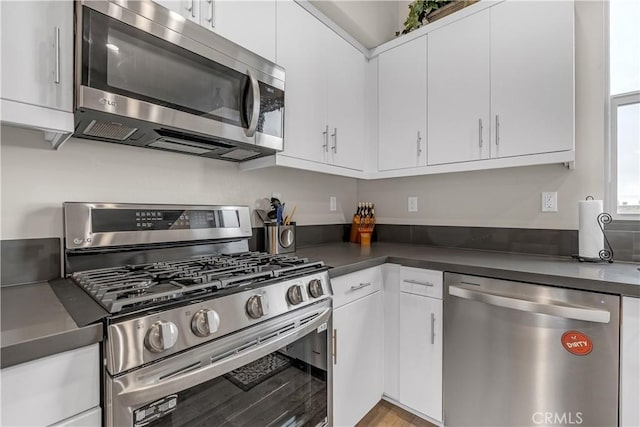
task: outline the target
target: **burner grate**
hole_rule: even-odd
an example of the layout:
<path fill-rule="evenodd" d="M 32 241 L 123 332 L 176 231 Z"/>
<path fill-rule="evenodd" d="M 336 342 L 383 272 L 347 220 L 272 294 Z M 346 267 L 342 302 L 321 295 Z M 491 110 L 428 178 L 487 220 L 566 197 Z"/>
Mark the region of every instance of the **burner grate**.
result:
<path fill-rule="evenodd" d="M 254 285 L 271 280 L 281 280 L 286 277 L 304 274 L 326 268 L 322 262 L 311 262 L 307 259 L 294 256 L 269 254 L 260 252 L 246 252 L 234 254 L 200 256 L 194 258 L 174 260 L 85 271 L 72 274 L 72 278 L 110 312 L 114 313 L 133 308 L 150 307 L 172 300 L 179 300 L 209 293 L 214 294 L 220 290 Z"/>

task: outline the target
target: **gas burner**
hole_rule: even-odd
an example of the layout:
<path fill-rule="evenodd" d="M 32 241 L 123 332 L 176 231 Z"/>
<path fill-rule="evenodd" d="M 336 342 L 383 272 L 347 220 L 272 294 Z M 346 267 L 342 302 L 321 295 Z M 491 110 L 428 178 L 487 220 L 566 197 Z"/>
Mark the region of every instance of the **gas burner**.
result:
<path fill-rule="evenodd" d="M 135 265 L 129 264 L 119 267 L 85 271 L 72 274 L 72 278 L 83 287 L 108 310 L 112 313 L 157 305 L 170 300 L 180 300 L 215 294 L 222 291 L 249 286 L 258 286 L 262 283 L 301 275 L 327 269 L 322 262 L 314 263 L 305 258 L 256 252 L 243 252 L 243 253 L 203 256 Z"/>

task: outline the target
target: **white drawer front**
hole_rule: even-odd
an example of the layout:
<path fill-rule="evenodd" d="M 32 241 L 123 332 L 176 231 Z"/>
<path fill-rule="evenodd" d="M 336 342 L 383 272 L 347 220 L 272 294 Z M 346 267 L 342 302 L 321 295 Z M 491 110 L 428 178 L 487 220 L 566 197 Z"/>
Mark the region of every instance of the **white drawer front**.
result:
<path fill-rule="evenodd" d="M 400 291 L 402 292 L 425 296 L 442 299 L 443 277 L 443 272 L 431 270 L 408 267 L 401 267 L 400 276 Z"/>
<path fill-rule="evenodd" d="M 101 427 L 102 423 L 102 414 L 100 406 L 76 415 L 72 417 L 59 422 L 50 426 L 51 427 Z"/>
<path fill-rule="evenodd" d="M 374 267 L 331 279 L 331 284 L 334 294 L 333 298 L 334 308 L 337 308 L 367 295 L 374 293 L 382 288 L 382 276 L 380 267 Z"/>
<path fill-rule="evenodd" d="M 69 351 L 0 370 L 2 389 L 1 401 L 2 411 L 1 425 L 19 426 L 50 425 L 95 407 L 99 405 L 99 387 L 100 369 L 98 344 Z"/>

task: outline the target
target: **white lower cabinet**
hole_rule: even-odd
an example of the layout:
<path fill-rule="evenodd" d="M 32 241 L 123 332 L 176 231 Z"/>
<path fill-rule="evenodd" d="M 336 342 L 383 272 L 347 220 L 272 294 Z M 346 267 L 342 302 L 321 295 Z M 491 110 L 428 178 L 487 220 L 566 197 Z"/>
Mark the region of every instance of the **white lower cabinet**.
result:
<path fill-rule="evenodd" d="M 337 427 L 353 426 L 371 410 L 382 397 L 384 382 L 383 364 L 384 360 L 383 336 L 384 332 L 383 311 L 383 297 L 380 268 L 378 267 L 332 279 L 332 287 L 335 295 L 342 296 L 335 299 L 336 307 L 333 313 L 333 421 L 333 425 Z"/>
<path fill-rule="evenodd" d="M 437 421 L 442 421 L 442 350 L 443 346 L 442 335 L 442 299 L 425 295 L 441 295 L 442 285 L 442 273 L 424 270 L 408 269 L 412 274 L 407 275 L 404 267 L 401 276 L 402 283 L 410 286 L 401 287 L 399 302 L 399 402 L 404 405 Z M 416 275 L 415 279 L 408 277 Z M 438 280 L 431 280 L 434 276 Z"/>
<path fill-rule="evenodd" d="M 99 405 L 100 397 L 100 368 L 98 343 L 93 345 L 69 351 L 2 369 L 0 375 L 2 387 L 1 394 L 1 405 L 2 409 L 0 426 L 38 426 L 57 424 L 64 426 L 101 426 L 101 417 Z"/>
<path fill-rule="evenodd" d="M 635 427 L 640 426 L 640 408 L 639 404 L 640 400 L 640 298 L 622 297 L 621 326 L 621 342 L 620 349 L 621 353 L 620 374 L 620 416 L 619 425 L 623 427 Z"/>
<path fill-rule="evenodd" d="M 85 427 L 94 426 L 98 427 L 102 425 L 102 412 L 100 407 L 96 407 L 61 421 L 50 426 L 51 427 Z"/>

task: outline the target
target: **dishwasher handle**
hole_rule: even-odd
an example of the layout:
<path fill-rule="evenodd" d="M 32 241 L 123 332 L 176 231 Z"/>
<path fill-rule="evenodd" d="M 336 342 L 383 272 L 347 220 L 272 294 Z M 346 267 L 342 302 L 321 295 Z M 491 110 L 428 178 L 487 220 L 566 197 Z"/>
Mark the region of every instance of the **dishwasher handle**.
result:
<path fill-rule="evenodd" d="M 610 312 L 605 310 L 596 309 L 573 305 L 561 305 L 544 302 L 540 302 L 516 298 L 495 293 L 489 293 L 465 288 L 457 286 L 449 286 L 449 294 L 464 299 L 481 302 L 495 306 L 533 313 L 541 314 L 570 319 L 587 321 L 598 323 L 609 323 L 610 319 Z"/>

